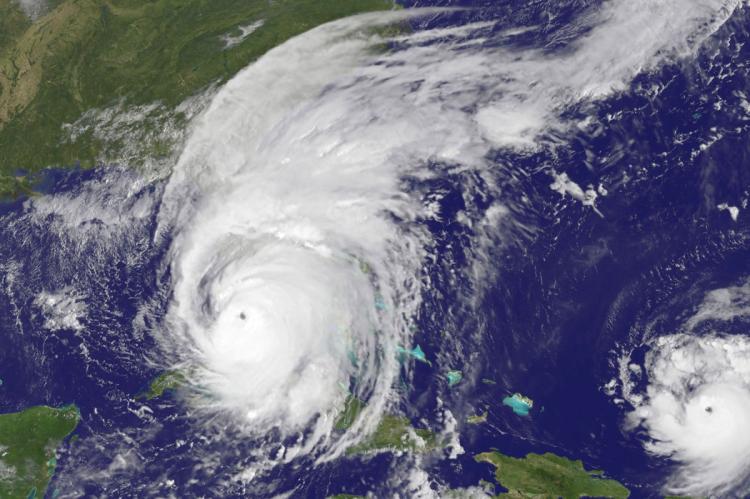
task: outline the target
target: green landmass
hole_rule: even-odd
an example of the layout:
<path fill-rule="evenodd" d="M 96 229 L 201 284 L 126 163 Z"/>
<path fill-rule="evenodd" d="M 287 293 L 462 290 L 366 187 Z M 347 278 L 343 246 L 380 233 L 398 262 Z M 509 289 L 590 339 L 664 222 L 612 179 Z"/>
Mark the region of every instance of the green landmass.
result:
<path fill-rule="evenodd" d="M 344 409 L 337 419 L 334 425 L 334 429 L 341 431 L 348 429 L 354 422 L 366 405 L 358 398 L 350 395 L 346 400 Z"/>
<path fill-rule="evenodd" d="M 384 415 L 374 432 L 363 441 L 347 450 L 349 454 L 372 452 L 381 450 L 410 451 L 420 452 L 435 449 L 439 444 L 436 434 L 428 429 L 413 428 L 408 418 L 394 415 Z M 344 431 L 351 426 L 365 407 L 365 403 L 356 397 L 350 395 L 346 401 L 344 409 L 334 424 L 335 430 Z"/>
<path fill-rule="evenodd" d="M 504 495 L 511 497 L 560 497 L 566 499 L 585 497 L 598 497 L 627 498 L 630 494 L 629 490 L 617 481 L 600 478 L 601 471 L 586 471 L 581 460 L 569 460 L 551 453 L 541 455 L 531 453 L 522 459 L 506 456 L 498 452 L 487 452 L 476 456 L 475 461 L 488 463 L 496 467 L 495 475 L 498 483 L 509 490 Z"/>
<path fill-rule="evenodd" d="M 62 442 L 77 427 L 80 417 L 77 407 L 70 405 L 58 408 L 43 406 L 36 406 L 17 413 L 0 414 L 0 498 L 21 498 L 44 497 L 48 485 L 56 467 L 56 450 Z"/>
<path fill-rule="evenodd" d="M 150 384 L 148 389 L 137 396 L 137 398 L 152 400 L 163 396 L 165 392 L 175 390 L 185 383 L 186 380 L 184 374 L 178 371 L 166 371 L 154 379 Z"/>
<path fill-rule="evenodd" d="M 448 499 L 465 499 L 481 497 L 490 497 L 494 496 L 496 485 L 493 483 L 488 482 L 484 480 L 480 480 L 477 487 L 449 489 L 440 491 L 440 497 Z"/>
<path fill-rule="evenodd" d="M 115 115 L 134 109 L 124 121 L 124 133 L 136 128 L 146 154 L 167 154 L 171 148 L 170 137 L 161 133 L 164 128 L 180 126 L 185 117 L 178 105 L 211 85 L 225 82 L 252 61 L 287 39 L 328 21 L 363 12 L 394 8 L 391 0 L 49 0 L 47 13 L 33 21 L 25 16 L 15 0 L 0 0 L 0 174 L 0 194 L 18 192 L 28 188 L 16 173 L 20 169 L 33 172 L 49 166 L 95 165 L 103 150 L 125 148 L 126 133 L 107 138 L 95 131 L 101 119 L 86 112 L 111 109 Z M 72 126 L 83 118 L 82 126 Z M 245 36 L 249 26 L 255 29 Z"/>
<path fill-rule="evenodd" d="M 484 411 L 482 414 L 474 415 L 467 417 L 467 423 L 472 424 L 481 424 L 487 421 L 488 413 L 488 411 Z"/>
<path fill-rule="evenodd" d="M 382 450 L 423 452 L 435 449 L 439 444 L 436 434 L 428 429 L 413 428 L 408 418 L 394 415 L 385 415 L 372 435 L 357 445 L 350 447 L 346 452 L 350 454 L 371 452 Z"/>

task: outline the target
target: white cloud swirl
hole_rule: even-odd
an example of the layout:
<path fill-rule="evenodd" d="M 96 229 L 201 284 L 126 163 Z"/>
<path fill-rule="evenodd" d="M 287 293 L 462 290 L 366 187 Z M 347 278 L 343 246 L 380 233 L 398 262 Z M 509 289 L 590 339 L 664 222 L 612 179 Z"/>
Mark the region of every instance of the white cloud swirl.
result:
<path fill-rule="evenodd" d="M 542 131 L 566 128 L 557 115 L 569 104 L 602 97 L 622 88 L 640 69 L 696 46 L 694 39 L 711 33 L 738 2 L 690 0 L 691 10 L 670 2 L 636 2 L 611 0 L 591 19 L 592 29 L 562 54 L 549 54 L 538 48 L 508 48 L 502 42 L 518 32 L 492 33 L 492 22 L 397 35 L 399 50 L 377 54 L 372 48 L 382 40 L 368 28 L 419 14 L 425 11 L 364 15 L 325 25 L 278 46 L 226 84 L 196 123 L 169 184 L 160 215 L 162 227 L 177 232 L 171 249 L 174 292 L 164 343 L 206 394 L 197 401 L 205 408 L 236 415 L 258 434 L 276 429 L 286 436 L 306 431 L 292 455 L 320 446 L 337 452 L 375 424 L 389 400 L 399 366 L 392 355 L 397 344 L 410 345 L 410 321 L 421 301 L 420 267 L 431 241 L 412 221 L 431 214 L 400 182 L 407 175 L 426 179 L 443 168 L 470 168 L 485 172 L 497 166 L 487 162 L 487 153 L 497 147 L 537 147 Z M 345 401 L 347 388 L 369 401 L 365 414 L 344 439 L 333 438 L 332 423 Z M 637 28 L 642 35 L 634 38 L 627 50 L 621 42 L 624 32 Z"/>

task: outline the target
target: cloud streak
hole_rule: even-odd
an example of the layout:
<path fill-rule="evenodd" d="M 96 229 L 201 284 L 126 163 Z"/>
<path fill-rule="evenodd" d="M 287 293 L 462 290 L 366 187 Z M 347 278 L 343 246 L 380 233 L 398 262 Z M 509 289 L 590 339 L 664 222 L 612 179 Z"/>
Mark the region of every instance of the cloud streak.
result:
<path fill-rule="evenodd" d="M 397 345 L 411 345 L 411 322 L 426 290 L 420 268 L 433 243 L 417 222 L 435 215 L 425 203 L 404 188 L 403 178 L 428 179 L 446 169 L 473 169 L 489 176 L 497 166 L 488 160 L 488 152 L 500 148 L 528 149 L 545 146 L 545 135 L 563 133 L 569 125 L 559 115 L 568 105 L 597 100 L 624 88 L 635 74 L 666 59 L 688 54 L 729 16 L 738 2 L 691 0 L 689 9 L 675 1 L 610 1 L 589 19 L 593 28 L 559 55 L 538 48 L 516 48 L 503 43 L 512 33 L 493 33 L 491 23 L 477 23 L 396 36 L 397 50 L 376 53 L 372 49 L 384 41 L 369 28 L 426 12 L 405 11 L 358 16 L 321 26 L 274 49 L 226 84 L 196 123 L 168 185 L 160 214 L 161 232 L 176 232 L 171 251 L 174 294 L 163 344 L 173 361 L 186 369 L 200 393 L 194 402 L 209 413 L 230 414 L 252 432 L 264 435 L 273 430 L 298 442 L 286 448 L 282 460 L 314 451 L 334 456 L 373 428 L 394 395 L 391 388 L 400 370 L 394 354 Z M 343 437 L 335 434 L 332 426 L 349 392 L 369 402 L 362 416 Z"/>

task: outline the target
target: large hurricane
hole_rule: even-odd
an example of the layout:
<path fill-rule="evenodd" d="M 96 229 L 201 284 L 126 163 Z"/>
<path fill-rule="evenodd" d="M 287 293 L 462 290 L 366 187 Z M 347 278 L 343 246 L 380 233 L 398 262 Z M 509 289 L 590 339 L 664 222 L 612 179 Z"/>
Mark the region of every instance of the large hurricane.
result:
<path fill-rule="evenodd" d="M 303 454 L 333 456 L 372 430 L 395 396 L 392 388 L 401 368 L 395 357 L 396 348 L 412 348 L 412 321 L 431 280 L 420 272 L 426 259 L 440 258 L 421 222 L 439 217 L 430 200 L 421 198 L 405 186 L 451 171 L 474 171 L 492 188 L 498 165 L 489 160 L 491 151 L 551 148 L 573 128 L 597 125 L 564 118 L 570 106 L 586 106 L 623 89 L 638 72 L 689 54 L 730 16 L 739 1 L 697 0 L 678 2 L 613 1 L 572 28 L 581 35 L 569 41 L 561 37 L 566 54 L 551 56 L 522 37 L 534 29 L 499 31 L 488 21 L 413 32 L 404 21 L 446 13 L 437 9 L 355 17 L 325 25 L 277 47 L 234 78 L 217 93 L 207 111 L 197 119 L 167 188 L 160 216 L 162 231 L 176 234 L 170 250 L 173 296 L 162 341 L 166 361 L 187 372 L 194 390 L 191 400 L 206 417 L 224 416 L 254 435 L 275 432 L 294 443 L 283 459 Z M 367 402 L 363 417 L 342 437 L 333 432 L 334 423 L 350 395 Z M 493 223 L 491 231 L 474 231 L 479 247 L 485 238 L 502 238 L 502 228 L 514 223 L 501 201 L 481 215 L 505 216 L 507 224 Z M 490 276 L 493 269 L 480 259 L 470 268 Z M 562 182 L 557 188 L 576 197 L 576 185 Z M 640 35 L 623 44 L 621 39 L 636 26 Z M 594 204 L 581 190 L 581 200 Z M 468 226 L 483 220 L 464 220 Z"/>

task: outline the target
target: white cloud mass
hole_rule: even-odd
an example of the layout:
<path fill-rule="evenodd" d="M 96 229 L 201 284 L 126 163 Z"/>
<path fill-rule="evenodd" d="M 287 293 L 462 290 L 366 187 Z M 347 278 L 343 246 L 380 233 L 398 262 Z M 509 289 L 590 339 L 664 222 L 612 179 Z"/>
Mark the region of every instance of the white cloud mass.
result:
<path fill-rule="evenodd" d="M 284 459 L 320 448 L 335 454 L 375 425 L 393 396 L 391 389 L 399 369 L 393 353 L 397 345 L 411 345 L 410 320 L 419 306 L 421 293 L 420 269 L 432 241 L 413 221 L 431 216 L 430 209 L 402 186 L 403 177 L 428 178 L 436 174 L 435 164 L 484 172 L 497 167 L 487 159 L 489 152 L 499 147 L 534 148 L 544 143 L 543 134 L 569 126 L 558 117 L 568 105 L 604 97 L 624 88 L 634 75 L 667 59 L 689 54 L 728 17 L 738 1 L 703 0 L 611 1 L 589 19 L 593 28 L 561 54 L 488 42 L 488 37 L 511 37 L 513 32 L 495 34 L 486 22 L 398 35 L 398 49 L 385 53 L 371 49 L 382 40 L 369 27 L 422 14 L 426 11 L 402 11 L 358 16 L 321 26 L 274 49 L 240 73 L 218 92 L 207 111 L 197 120 L 166 191 L 160 217 L 163 229 L 177 231 L 171 250 L 174 293 L 164 345 L 207 396 L 195 401 L 206 410 L 232 414 L 256 433 L 278 430 L 283 436 L 300 435 L 294 448 L 286 447 Z M 369 402 L 362 416 L 343 438 L 336 439 L 331 428 L 350 390 Z"/>
<path fill-rule="evenodd" d="M 750 470 L 750 426 L 746 423 L 750 410 L 750 339 L 738 336 L 732 337 L 713 336 L 701 337 L 679 334 L 658 338 L 652 345 L 652 351 L 647 355 L 646 370 L 648 385 L 645 398 L 641 401 L 635 400 L 636 409 L 630 416 L 631 424 L 641 424 L 648 432 L 650 440 L 646 445 L 647 450 L 655 454 L 669 457 L 680 465 L 678 473 L 672 478 L 667 486 L 670 492 L 682 495 L 724 495 L 746 479 Z"/>

